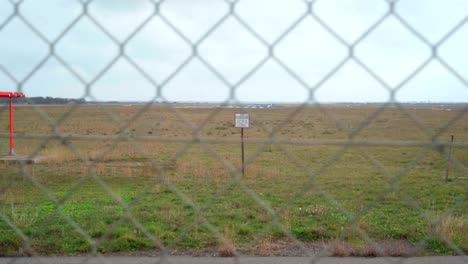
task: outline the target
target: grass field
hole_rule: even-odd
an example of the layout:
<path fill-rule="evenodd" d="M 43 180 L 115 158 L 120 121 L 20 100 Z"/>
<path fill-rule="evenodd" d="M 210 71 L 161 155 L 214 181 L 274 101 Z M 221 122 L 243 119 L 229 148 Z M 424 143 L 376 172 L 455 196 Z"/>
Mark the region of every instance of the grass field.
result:
<path fill-rule="evenodd" d="M 397 245 L 409 245 L 417 250 L 417 254 L 456 254 L 468 251 L 468 171 L 468 147 L 454 146 L 449 181 L 445 180 L 448 148 L 432 148 L 419 143 L 435 140 L 444 143 L 454 134 L 456 143 L 468 143 L 468 115 L 460 115 L 464 109 L 441 110 L 428 107 L 389 107 L 383 110 L 375 106 L 284 107 L 264 109 L 248 109 L 252 119 L 251 128 L 246 130 L 246 176 L 240 176 L 240 131 L 233 127 L 233 114 L 240 109 L 177 109 L 166 106 L 117 106 L 82 105 L 70 112 L 71 106 L 19 106 L 15 108 L 16 152 L 23 155 L 41 155 L 45 160 L 37 164 L 0 164 L 0 256 L 31 254 L 71 254 L 99 252 L 124 252 L 159 249 L 163 245 L 173 251 L 214 249 L 221 255 L 242 254 L 275 255 L 278 245 L 303 243 L 305 249 L 310 244 L 326 244 L 331 255 L 404 255 L 404 250 Z M 0 113 L 1 153 L 8 153 L 8 111 L 4 107 Z M 368 251 L 371 240 L 382 245 L 388 243 L 395 245 L 392 250 L 383 252 Z M 358 143 L 344 145 L 349 139 Z M 49 138 L 58 133 L 62 138 Z"/>

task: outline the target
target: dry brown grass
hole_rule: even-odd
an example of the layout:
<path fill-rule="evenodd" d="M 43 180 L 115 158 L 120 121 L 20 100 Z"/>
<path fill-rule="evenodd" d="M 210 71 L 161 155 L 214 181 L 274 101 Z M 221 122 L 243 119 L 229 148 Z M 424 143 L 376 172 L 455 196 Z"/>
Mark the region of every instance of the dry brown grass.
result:
<path fill-rule="evenodd" d="M 171 140 L 184 138 L 190 140 L 193 131 L 187 120 L 196 125 L 201 123 L 211 115 L 213 109 L 172 109 L 166 106 L 152 106 L 129 126 L 125 132 L 120 130 L 121 125 L 132 119 L 142 106 L 104 106 L 82 105 L 58 126 L 61 135 L 94 136 L 109 137 L 109 140 L 96 139 L 71 141 L 72 147 L 85 158 L 91 160 L 107 161 L 146 156 L 153 159 L 161 160 L 175 154 L 186 143 L 168 143 L 158 142 L 158 139 Z M 324 106 L 322 110 L 311 105 L 292 117 L 289 116 L 295 109 L 291 107 L 264 109 L 248 109 L 252 117 L 252 128 L 245 131 L 246 139 L 266 139 L 270 131 L 277 130 L 274 136 L 277 140 L 303 139 L 307 140 L 348 139 L 349 128 L 355 128 L 378 108 L 358 106 L 351 107 L 337 106 Z M 368 140 L 433 140 L 425 133 L 415 125 L 411 118 L 399 109 L 391 107 L 386 109 L 374 120 L 362 129 L 355 139 Z M 201 129 L 199 135 L 207 139 L 230 140 L 231 144 L 220 147 L 210 144 L 206 145 L 235 166 L 240 166 L 238 157 L 239 153 L 230 153 L 233 148 L 238 149 L 239 130 L 233 127 L 232 118 L 237 109 L 222 109 Z M 52 135 L 52 128 L 34 108 L 27 106 L 21 106 L 16 113 L 16 130 L 19 135 Z M 406 112 L 434 131 L 440 129 L 445 123 L 460 112 L 457 108 L 452 111 L 434 111 L 423 108 L 407 108 Z M 45 157 L 49 163 L 56 164 L 78 160 L 80 159 L 62 142 L 52 141 L 39 154 Z M 467 124 L 468 116 L 464 115 L 460 120 L 448 128 L 440 137 L 441 141 L 453 133 L 456 142 L 468 142 Z M 272 169 L 258 164 L 249 164 L 248 170 L 253 179 L 265 177 L 273 178 L 282 173 L 278 168 Z M 16 152 L 27 155 L 35 151 L 43 140 L 25 139 L 17 139 Z M 67 110 L 68 106 L 39 106 L 52 120 L 58 120 Z M 147 142 L 120 142 L 115 146 L 111 138 L 123 133 L 134 139 L 151 139 Z M 275 146 L 267 146 L 259 158 L 268 157 L 273 153 L 282 159 L 289 158 Z M 204 148 L 197 149 L 193 147 L 186 153 L 200 153 Z M 211 167 L 220 161 L 214 161 L 205 165 Z M 111 119 L 109 113 L 118 119 L 117 123 Z M 4 127 L 0 127 L 0 133 L 7 133 Z M 0 119 L 6 118 L 6 113 L 1 113 Z M 279 127 L 285 120 L 289 120 L 283 126 Z M 335 131 L 332 133 L 322 133 L 325 131 Z M 246 149 L 251 153 L 255 150 Z M 199 174 L 206 174 L 203 170 Z"/>
<path fill-rule="evenodd" d="M 223 244 L 218 247 L 218 256 L 223 257 L 234 257 L 236 255 L 235 252 L 232 247 L 231 247 L 227 245 Z"/>
<path fill-rule="evenodd" d="M 250 138 L 267 138 L 269 131 L 280 128 L 274 137 L 279 139 L 304 138 L 308 139 L 319 138 L 347 139 L 347 129 L 359 127 L 361 123 L 377 109 L 376 107 L 356 106 L 349 107 L 341 106 L 323 106 L 322 110 L 315 106 L 306 107 L 299 113 L 290 118 L 290 114 L 294 111 L 294 107 L 263 109 L 249 109 L 253 121 L 251 129 L 246 130 L 246 136 Z M 388 107 L 364 129 L 357 137 L 361 139 L 400 140 L 404 139 L 415 140 L 430 139 L 430 136 L 416 126 L 409 115 L 416 118 L 426 127 L 436 131 L 445 124 L 444 120 L 449 120 L 457 115 L 461 109 L 453 109 L 453 111 L 437 111 L 422 107 L 416 108 L 406 108 L 405 112 L 393 107 Z M 186 123 L 187 120 L 193 124 L 201 124 L 215 109 L 172 109 L 166 106 L 155 105 L 151 107 L 128 127 L 128 136 L 137 137 L 147 136 L 152 137 L 175 138 L 190 137 L 192 133 L 192 126 Z M 89 135 L 112 136 L 122 133 L 120 126 L 132 118 L 143 107 L 137 105 L 132 107 L 116 106 L 103 106 L 83 105 L 69 116 L 59 127 L 60 133 L 64 135 Z M 239 130 L 232 127 L 233 114 L 239 109 L 221 109 L 199 133 L 206 137 L 224 139 L 239 139 Z M 16 130 L 18 134 L 51 134 L 51 128 L 45 120 L 33 108 L 26 106 L 21 106 L 16 113 Z M 468 120 L 465 114 L 459 121 L 443 133 L 442 138 L 449 138 L 444 135 L 455 134 L 458 141 L 466 141 L 468 137 L 464 125 Z M 51 119 L 59 119 L 68 107 L 39 106 Z M 0 116 L 2 120 L 7 119 L 7 113 L 3 112 Z M 113 121 L 109 114 L 116 115 L 119 121 Z M 278 127 L 285 119 L 290 119 L 284 126 Z M 324 130 L 332 132 L 323 134 Z"/>
<path fill-rule="evenodd" d="M 220 241 L 220 243 L 218 247 L 218 255 L 221 257 L 233 257 L 237 255 L 236 252 L 236 250 L 230 238 L 231 236 L 232 238 L 231 230 L 229 227 L 225 227 L 223 231 L 223 237 L 225 241 Z"/>
<path fill-rule="evenodd" d="M 350 256 L 351 254 L 351 252 L 350 245 L 342 241 L 338 240 L 337 240 L 329 243 L 328 247 L 328 251 L 331 256 L 342 257 Z"/>
<path fill-rule="evenodd" d="M 438 227 L 438 234 L 446 240 L 451 241 L 461 240 L 461 245 L 468 247 L 468 219 L 458 216 L 450 215 L 442 220 Z"/>
<path fill-rule="evenodd" d="M 257 244 L 254 251 L 255 255 L 262 256 L 271 256 L 273 255 L 274 245 L 269 237 L 266 237 L 259 241 L 257 241 Z"/>
<path fill-rule="evenodd" d="M 410 245 L 407 241 L 376 241 L 373 243 L 366 243 L 362 245 L 358 245 L 339 240 L 335 240 L 327 243 L 328 252 L 330 256 L 341 257 L 357 256 L 358 257 L 380 257 L 384 256 L 389 257 L 405 257 L 419 255 L 419 251 L 414 247 Z"/>

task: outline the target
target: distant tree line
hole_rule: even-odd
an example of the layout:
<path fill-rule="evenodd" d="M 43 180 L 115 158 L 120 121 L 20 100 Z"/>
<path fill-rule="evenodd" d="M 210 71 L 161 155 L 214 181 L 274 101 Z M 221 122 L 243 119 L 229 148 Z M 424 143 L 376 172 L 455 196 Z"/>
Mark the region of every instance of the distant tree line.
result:
<path fill-rule="evenodd" d="M 28 97 L 26 98 L 14 98 L 13 101 L 16 104 L 68 104 L 77 103 L 79 104 L 86 103 L 86 100 L 82 98 L 80 99 L 61 98 L 47 97 Z M 0 102 L 1 104 L 8 103 L 9 98 L 0 98 Z"/>

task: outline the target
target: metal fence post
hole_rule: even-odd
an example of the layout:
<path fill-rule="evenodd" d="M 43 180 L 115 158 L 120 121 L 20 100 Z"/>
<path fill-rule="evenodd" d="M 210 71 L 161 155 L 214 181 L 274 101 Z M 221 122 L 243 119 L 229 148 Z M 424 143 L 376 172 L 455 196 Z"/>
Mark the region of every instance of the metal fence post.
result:
<path fill-rule="evenodd" d="M 446 175 L 445 180 L 448 181 L 449 179 L 450 164 L 451 160 L 451 156 L 452 150 L 454 139 L 454 135 L 451 135 L 451 143 L 449 147 L 449 151 L 447 160 L 447 164 Z"/>

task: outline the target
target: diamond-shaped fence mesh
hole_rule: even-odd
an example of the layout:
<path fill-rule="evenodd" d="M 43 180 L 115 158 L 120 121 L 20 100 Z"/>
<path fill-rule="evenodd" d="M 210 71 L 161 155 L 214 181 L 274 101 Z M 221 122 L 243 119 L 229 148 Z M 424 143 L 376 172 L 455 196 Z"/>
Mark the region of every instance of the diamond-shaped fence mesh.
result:
<path fill-rule="evenodd" d="M 466 254 L 468 225 L 467 188 L 468 133 L 466 53 L 468 9 L 462 2 L 440 0 L 433 19 L 425 20 L 424 8 L 438 1 L 271 1 L 253 4 L 259 1 L 101 1 L 97 0 L 63 1 L 1 0 L 0 25 L 0 89 L 28 93 L 41 89 L 45 97 L 59 89 L 78 101 L 57 106 L 41 104 L 29 97 L 15 105 L 16 152 L 22 156 L 14 163 L 9 156 L 0 165 L 0 256 L 84 255 L 92 257 L 116 254 L 157 255 L 162 263 L 172 254 L 233 256 L 237 260 L 246 255 L 275 255 L 308 256 L 313 263 L 325 256 L 406 256 L 426 254 Z M 250 128 L 245 129 L 245 175 L 240 166 L 240 131 L 234 127 L 234 112 L 250 112 Z M 413 93 L 460 100 L 459 104 L 407 103 Z M 113 94 L 128 94 L 128 101 L 146 101 L 142 103 L 99 103 L 104 98 L 114 98 Z M 137 5 L 139 16 L 125 15 L 117 17 L 110 10 L 117 6 L 129 15 L 133 4 Z M 373 104 L 327 104 L 330 95 L 338 101 L 381 101 Z M 172 103 L 176 101 L 192 101 L 194 93 L 217 103 Z M 7 152 L 8 128 L 4 123 L 1 133 L 1 151 Z M 248 104 L 251 94 L 261 95 L 261 104 Z M 9 108 L 2 107 L 2 123 L 7 117 Z M 58 7 L 69 5 L 66 13 Z M 202 20 L 204 27 L 191 21 Z M 144 89 L 146 98 L 137 97 Z M 48 6 L 38 11 L 37 4 Z M 428 26 L 419 20 L 434 22 Z M 193 89 L 180 88 L 193 84 Z"/>

